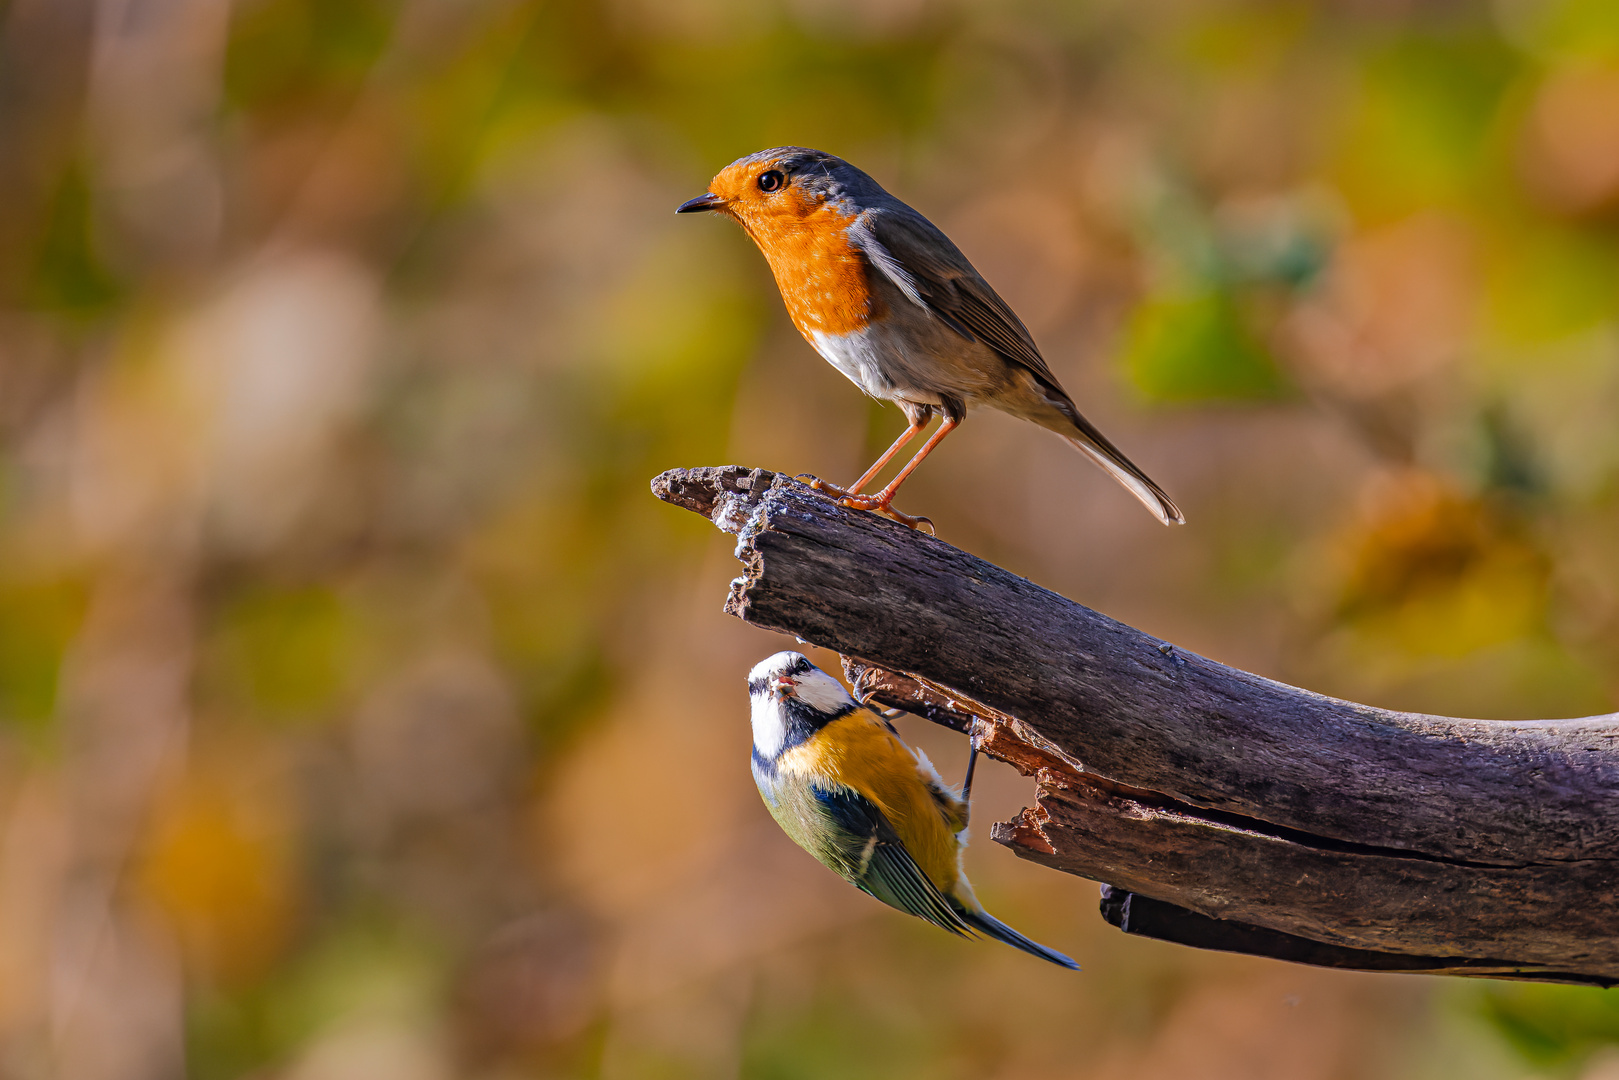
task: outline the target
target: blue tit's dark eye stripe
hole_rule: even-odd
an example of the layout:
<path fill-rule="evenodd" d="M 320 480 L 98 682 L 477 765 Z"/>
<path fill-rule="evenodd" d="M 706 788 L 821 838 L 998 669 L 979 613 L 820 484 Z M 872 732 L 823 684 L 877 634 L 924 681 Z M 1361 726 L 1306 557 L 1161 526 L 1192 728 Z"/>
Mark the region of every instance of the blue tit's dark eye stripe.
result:
<path fill-rule="evenodd" d="M 805 657 L 800 657 L 791 664 L 786 673 L 793 676 L 798 676 L 807 674 L 813 669 L 813 665 Z"/>
<path fill-rule="evenodd" d="M 748 687 L 750 695 L 755 695 L 765 693 L 769 685 L 769 679 L 762 677 L 749 680 Z"/>

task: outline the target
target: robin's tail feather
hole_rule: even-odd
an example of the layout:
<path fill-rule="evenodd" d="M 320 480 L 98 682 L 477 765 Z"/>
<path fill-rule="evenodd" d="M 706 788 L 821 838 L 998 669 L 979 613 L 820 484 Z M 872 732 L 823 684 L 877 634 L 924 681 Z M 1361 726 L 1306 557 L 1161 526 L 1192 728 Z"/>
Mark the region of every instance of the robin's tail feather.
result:
<path fill-rule="evenodd" d="M 1164 525 L 1185 524 L 1185 517 L 1166 493 L 1083 417 L 1069 417 L 1076 429 L 1074 433 L 1059 432 L 1065 440 L 1101 467 L 1139 499 Z"/>
<path fill-rule="evenodd" d="M 958 914 L 975 931 L 1062 967 L 1073 970 L 1080 970 L 1079 965 L 1067 956 L 1035 942 L 983 911 L 975 911 L 964 907 L 957 910 Z"/>

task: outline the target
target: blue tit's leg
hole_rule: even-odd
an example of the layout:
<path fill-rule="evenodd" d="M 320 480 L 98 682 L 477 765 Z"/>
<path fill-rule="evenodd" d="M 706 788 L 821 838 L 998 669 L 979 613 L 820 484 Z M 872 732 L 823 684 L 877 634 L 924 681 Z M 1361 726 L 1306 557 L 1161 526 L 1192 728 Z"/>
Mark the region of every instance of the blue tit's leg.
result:
<path fill-rule="evenodd" d="M 971 810 L 970 799 L 976 761 L 979 752 L 975 736 L 970 734 L 970 753 L 962 789 L 962 800 L 965 807 L 966 815 L 970 821 Z"/>

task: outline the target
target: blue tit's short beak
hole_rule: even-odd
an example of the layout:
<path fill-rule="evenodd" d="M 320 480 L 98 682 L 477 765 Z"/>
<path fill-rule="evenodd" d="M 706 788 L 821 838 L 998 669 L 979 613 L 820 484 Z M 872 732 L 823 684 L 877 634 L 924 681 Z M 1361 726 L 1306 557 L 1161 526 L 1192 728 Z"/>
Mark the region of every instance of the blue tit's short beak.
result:
<path fill-rule="evenodd" d="M 684 202 L 677 208 L 676 213 L 689 213 L 716 210 L 724 206 L 725 200 L 709 192 Z"/>

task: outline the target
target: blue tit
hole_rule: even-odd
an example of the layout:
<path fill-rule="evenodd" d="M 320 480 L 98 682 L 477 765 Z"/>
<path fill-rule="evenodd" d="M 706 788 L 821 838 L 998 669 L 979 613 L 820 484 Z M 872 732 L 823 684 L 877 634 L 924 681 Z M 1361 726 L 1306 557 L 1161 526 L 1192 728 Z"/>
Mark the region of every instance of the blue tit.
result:
<path fill-rule="evenodd" d="M 944 782 L 925 755 L 906 746 L 885 720 L 853 699 L 841 684 L 797 652 L 781 652 L 759 663 L 749 674 L 753 736 L 752 771 L 768 810 L 791 839 L 846 880 L 885 903 L 962 936 L 987 936 L 1069 969 L 1079 968 L 1071 959 L 1029 939 L 988 914 L 977 901 L 960 865 L 968 816 L 968 804 Z"/>

